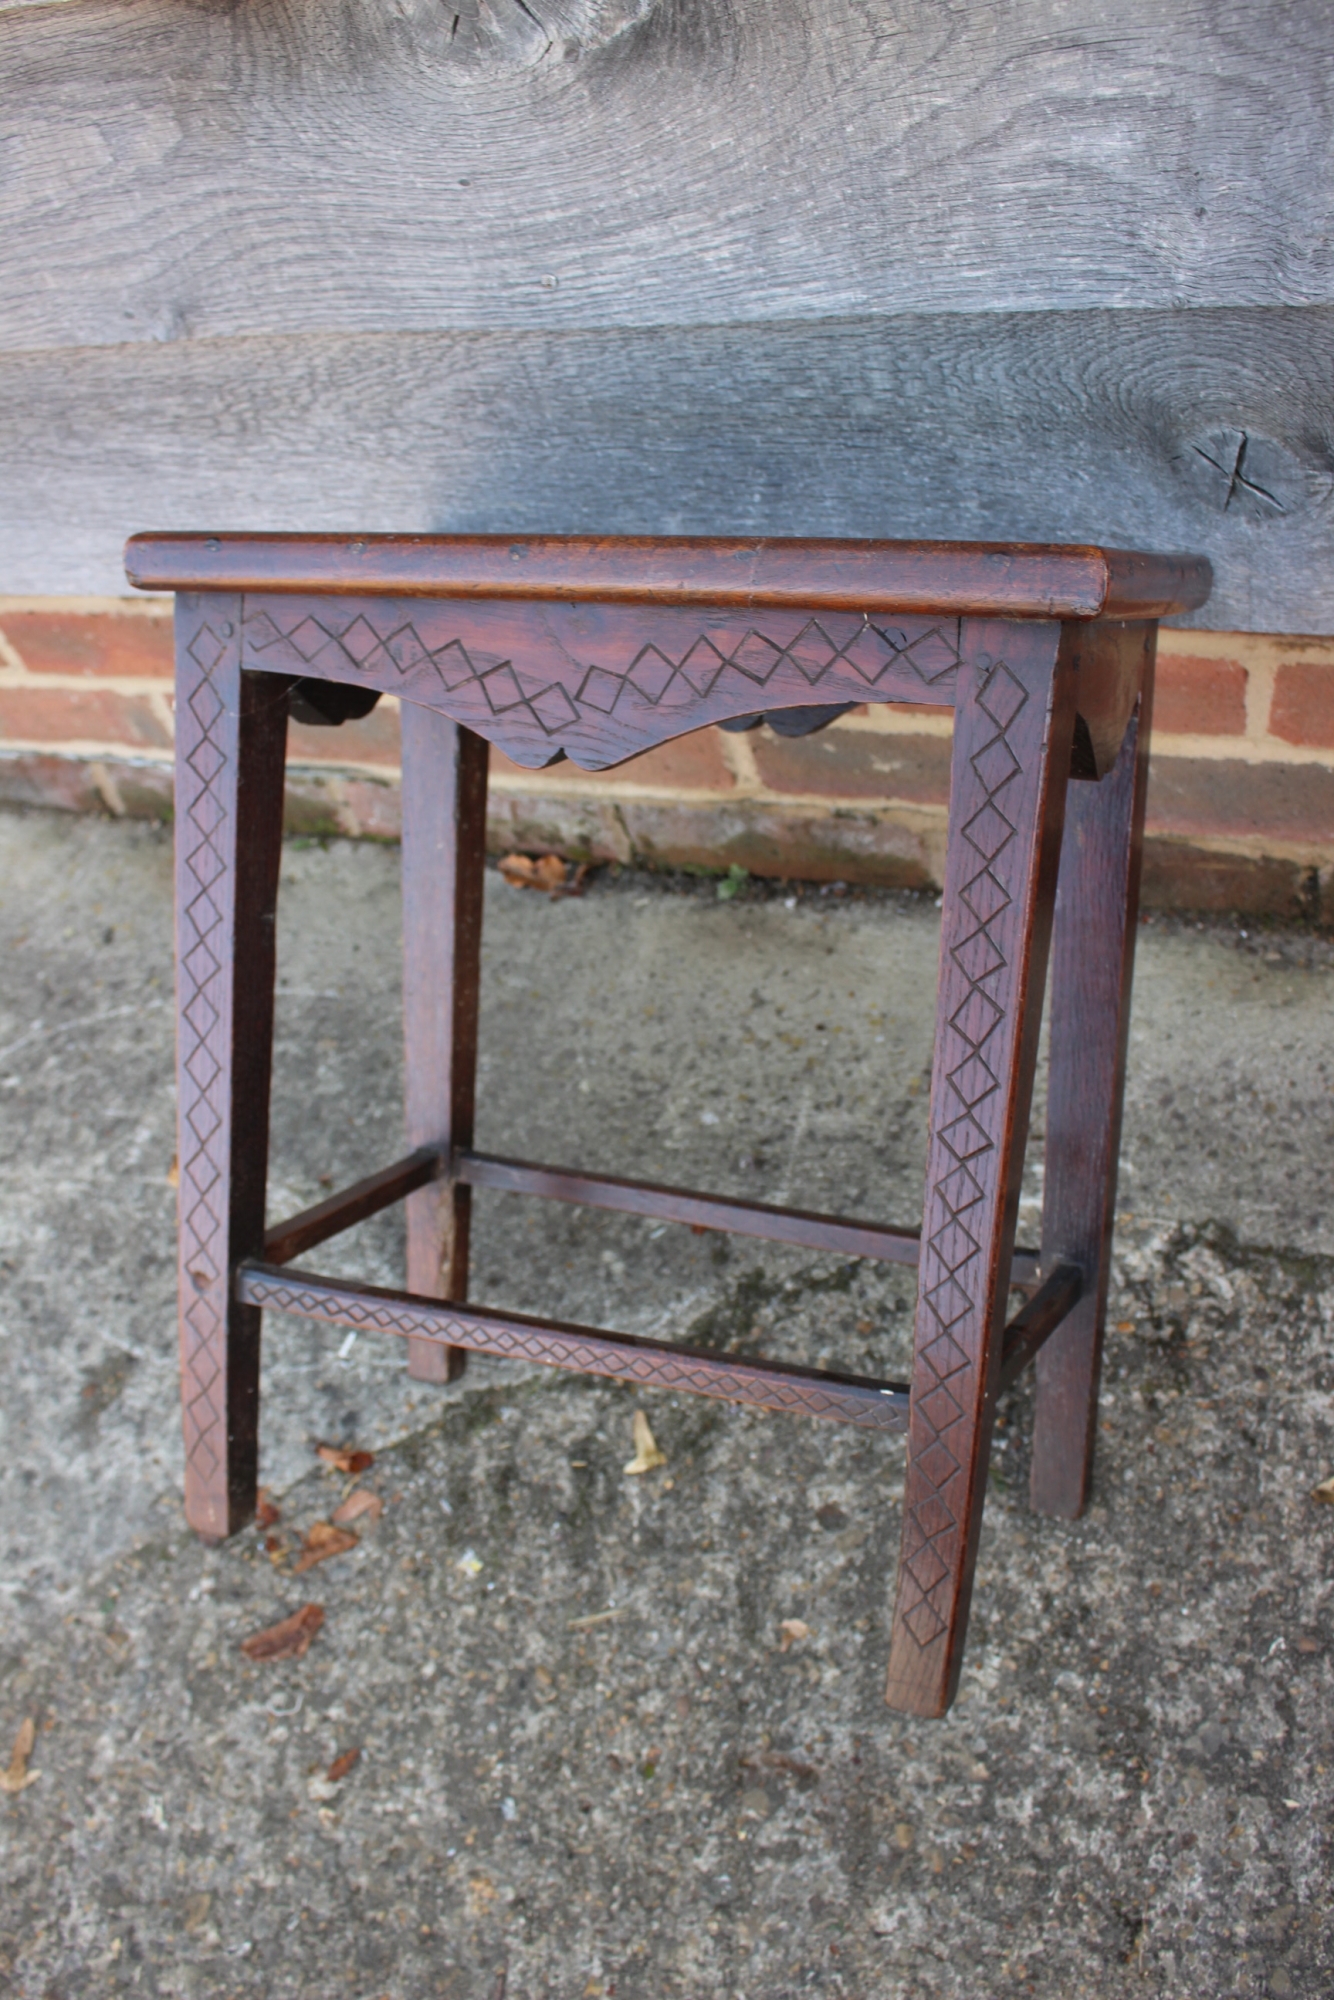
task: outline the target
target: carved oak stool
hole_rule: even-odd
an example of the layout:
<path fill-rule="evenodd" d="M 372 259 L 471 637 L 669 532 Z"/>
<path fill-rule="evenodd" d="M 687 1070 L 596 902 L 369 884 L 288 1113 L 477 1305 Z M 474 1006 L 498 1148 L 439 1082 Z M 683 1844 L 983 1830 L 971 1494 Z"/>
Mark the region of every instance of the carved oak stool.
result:
<path fill-rule="evenodd" d="M 411 1374 L 447 1381 L 475 1350 L 908 1435 L 902 1550 L 886 1695 L 898 1709 L 938 1717 L 958 1684 L 997 1395 L 1037 1356 L 1032 1504 L 1068 1518 L 1084 1507 L 1091 1470 L 1136 918 L 1156 620 L 1203 603 L 1210 581 L 1206 562 L 1080 547 L 869 542 L 147 535 L 129 543 L 127 573 L 138 587 L 176 591 L 177 897 L 181 1349 L 188 1519 L 205 1538 L 229 1536 L 252 1518 L 256 1496 L 259 1339 L 264 1306 L 406 1337 Z M 925 1202 L 921 1231 L 781 1209 L 481 1154 L 472 1148 L 488 742 L 535 769 L 566 755 L 595 770 L 707 724 L 862 702 L 936 703 L 956 711 Z M 408 1157 L 266 1232 L 265 1203 L 277 896 L 288 707 L 335 722 L 389 691 L 401 696 Z M 467 1304 L 470 1191 L 483 1185 L 918 1266 L 912 1385 L 703 1352 Z M 401 1293 L 319 1276 L 292 1261 L 364 1217 L 407 1198 L 407 1286 Z M 1050 940 L 1052 1021 L 1044 1215 L 1040 1251 L 1013 1242 Z M 1027 1300 L 1007 1325 L 1010 1292 Z"/>

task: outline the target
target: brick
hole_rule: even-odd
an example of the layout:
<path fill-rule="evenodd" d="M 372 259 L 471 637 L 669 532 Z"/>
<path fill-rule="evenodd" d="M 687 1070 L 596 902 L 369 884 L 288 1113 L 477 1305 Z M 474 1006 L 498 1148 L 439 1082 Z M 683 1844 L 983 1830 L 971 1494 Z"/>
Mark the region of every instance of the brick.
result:
<path fill-rule="evenodd" d="M 171 738 L 146 698 L 124 695 L 106 688 L 21 688 L 12 686 L 0 689 L 0 743 L 13 742 L 56 745 L 63 743 L 127 748 L 170 749 Z"/>
<path fill-rule="evenodd" d="M 1334 749 L 1334 667 L 1328 664 L 1292 662 L 1280 664 L 1277 670 L 1269 720 L 1269 733 L 1289 743 L 1314 748 Z"/>
<path fill-rule="evenodd" d="M 514 763 L 494 746 L 491 755 L 491 781 L 503 789 L 506 778 L 517 776 L 530 781 L 536 776 L 556 790 L 568 784 L 611 786 L 623 783 L 672 791 L 708 791 L 726 794 L 734 790 L 734 778 L 724 756 L 719 732 L 710 726 L 650 750 L 606 772 L 588 773 L 569 760 L 536 773 Z"/>
<path fill-rule="evenodd" d="M 762 782 L 770 792 L 879 803 L 890 798 L 916 804 L 945 805 L 948 801 L 952 744 L 947 737 L 901 736 L 843 729 L 828 730 L 806 738 L 784 739 L 763 728 L 750 737 Z"/>
<path fill-rule="evenodd" d="M 0 801 L 7 805 L 37 806 L 75 812 L 103 812 L 170 823 L 173 816 L 173 773 L 171 765 L 144 765 L 109 759 L 83 759 L 35 752 L 0 754 Z"/>
<path fill-rule="evenodd" d="M 1210 760 L 1156 756 L 1152 758 L 1147 807 L 1148 833 L 1183 838 L 1266 838 L 1290 843 L 1319 846 L 1334 841 L 1334 771 L 1321 765 L 1248 764 L 1232 759 Z"/>
<path fill-rule="evenodd" d="M 628 798 L 614 805 L 570 796 L 512 795 L 492 798 L 488 814 L 488 845 L 492 852 L 550 850 L 576 861 L 637 863 L 654 867 L 726 868 L 735 863 L 758 875 L 805 880 L 868 882 L 897 887 L 932 888 L 938 886 L 930 852 L 919 831 L 872 812 L 804 813 L 753 799 L 679 804 Z"/>
<path fill-rule="evenodd" d="M 859 704 L 848 711 L 844 724 L 870 718 L 876 727 L 876 719 L 892 714 L 897 721 L 910 720 L 916 717 L 939 718 L 943 713 L 949 715 L 952 711 L 938 703 L 897 702 L 893 703 Z"/>
<path fill-rule="evenodd" d="M 1246 727 L 1247 670 L 1239 661 L 1181 655 L 1168 652 L 1160 655 L 1155 678 L 1153 727 L 1160 732 L 1217 736 L 1244 735 Z"/>
<path fill-rule="evenodd" d="M 801 880 L 870 883 L 897 888 L 931 889 L 939 886 L 930 847 L 919 830 L 901 824 L 890 814 L 846 812 L 803 812 L 765 801 L 748 801 L 731 806 L 679 806 L 627 800 L 621 815 L 635 860 L 657 866 L 743 867 L 755 875 Z"/>
<path fill-rule="evenodd" d="M 571 795 L 508 794 L 493 789 L 488 798 L 487 845 L 494 855 L 518 850 L 528 853 L 554 851 L 573 861 L 597 864 L 632 862 L 635 852 L 625 827 L 622 807 L 612 802 Z M 713 806 L 697 808 L 704 817 L 718 810 Z"/>
<path fill-rule="evenodd" d="M 0 618 L 0 631 L 31 672 L 164 679 L 173 678 L 173 620 L 140 612 L 118 613 L 84 613 L 36 610 L 4 613 Z"/>
<path fill-rule="evenodd" d="M 1141 898 L 1144 908 L 1209 912 L 1230 912 L 1306 922 L 1321 915 L 1319 882 L 1311 879 L 1316 872 L 1301 864 L 1275 858 L 1223 854 L 1201 849 L 1188 842 L 1151 837 L 1145 842 Z"/>
<path fill-rule="evenodd" d="M 340 836 L 397 842 L 401 835 L 401 792 L 397 783 L 356 776 L 289 767 L 285 789 L 284 828 L 287 834 L 311 837 Z"/>

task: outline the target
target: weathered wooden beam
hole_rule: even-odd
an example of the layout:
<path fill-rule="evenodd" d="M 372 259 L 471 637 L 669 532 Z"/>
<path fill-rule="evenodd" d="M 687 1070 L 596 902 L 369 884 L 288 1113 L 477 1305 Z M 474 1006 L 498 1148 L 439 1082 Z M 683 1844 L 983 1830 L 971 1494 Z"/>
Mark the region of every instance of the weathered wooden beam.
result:
<path fill-rule="evenodd" d="M 549 0 L 442 6 L 363 0 L 356 6 L 179 7 L 173 0 L 0 10 L 0 89 L 6 109 L 5 283 L 0 293 L 0 348 L 21 349 L 299 332 L 693 324 L 886 312 L 1256 305 L 1334 300 L 1327 143 L 1334 9 L 1281 4 L 1175 7 L 1143 0 L 1020 0 L 950 10 L 919 0 L 884 10 L 833 0 Z"/>
<path fill-rule="evenodd" d="M 120 547 L 129 531 L 151 527 L 766 534 L 1045 538 L 1200 551 L 1213 561 L 1214 594 L 1193 621 L 1221 629 L 1334 632 L 1334 478 L 1322 455 L 1334 361 L 1334 308 L 949 315 L 647 331 L 206 341 L 0 357 L 0 451 L 23 475 L 0 483 L 0 592 L 125 592 Z"/>

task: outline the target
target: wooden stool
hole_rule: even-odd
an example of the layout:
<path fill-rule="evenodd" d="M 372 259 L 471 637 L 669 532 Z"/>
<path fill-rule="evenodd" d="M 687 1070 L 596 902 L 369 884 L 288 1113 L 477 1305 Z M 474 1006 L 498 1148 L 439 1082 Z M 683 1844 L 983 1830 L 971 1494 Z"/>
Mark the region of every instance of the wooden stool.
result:
<path fill-rule="evenodd" d="M 1089 1493 L 1136 920 L 1156 619 L 1203 603 L 1211 581 L 1205 561 L 1061 546 L 560 538 L 143 535 L 129 543 L 126 568 L 137 587 L 176 591 L 176 798 L 181 1350 L 188 1520 L 208 1539 L 235 1533 L 255 1512 L 261 1309 L 404 1336 L 413 1376 L 449 1381 L 472 1350 L 908 1435 L 901 1559 L 886 1698 L 923 1717 L 945 1713 L 960 1671 L 997 1395 L 1037 1356 L 1031 1502 L 1040 1512 L 1075 1517 Z M 472 1145 L 488 742 L 533 769 L 568 756 L 598 770 L 691 730 L 765 712 L 865 702 L 952 705 L 955 721 L 924 1215 L 920 1233 L 479 1154 Z M 338 721 L 388 691 L 401 696 L 408 1157 L 265 1233 L 265 1206 L 277 899 L 288 705 Z M 475 1186 L 505 1189 L 919 1267 L 911 1386 L 709 1352 L 467 1305 L 470 1196 Z M 406 1197 L 407 1289 L 390 1291 L 291 1268 L 312 1247 Z M 1041 1250 L 1015 1250 L 1014 1234 L 1050 940 L 1053 1017 Z M 1007 1325 L 1010 1291 L 1028 1295 Z"/>

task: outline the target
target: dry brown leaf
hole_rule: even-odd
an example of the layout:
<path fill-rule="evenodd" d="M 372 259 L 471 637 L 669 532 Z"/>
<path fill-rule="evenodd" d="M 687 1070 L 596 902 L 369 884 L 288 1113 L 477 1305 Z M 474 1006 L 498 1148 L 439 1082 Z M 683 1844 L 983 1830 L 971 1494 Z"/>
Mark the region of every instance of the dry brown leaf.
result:
<path fill-rule="evenodd" d="M 1320 1483 L 1313 1489 L 1311 1497 L 1315 1500 L 1329 1504 L 1334 1504 L 1334 1476 Z"/>
<path fill-rule="evenodd" d="M 540 890 L 549 893 L 559 893 L 564 890 L 566 882 L 566 864 L 557 854 L 549 853 L 535 859 L 518 853 L 513 853 L 501 858 L 499 868 L 503 878 L 513 886 Z"/>
<path fill-rule="evenodd" d="M 323 1462 L 340 1472 L 351 1475 L 358 1475 L 371 1468 L 374 1463 L 374 1454 L 368 1451 L 322 1443 L 316 1447 L 317 1455 Z"/>
<path fill-rule="evenodd" d="M 779 1630 L 780 1636 L 780 1651 L 785 1652 L 793 1645 L 807 1639 L 811 1636 L 810 1628 L 802 1619 L 790 1618 L 780 1622 Z"/>
<path fill-rule="evenodd" d="M 366 1489 L 358 1488 L 349 1494 L 332 1513 L 331 1519 L 335 1526 L 341 1527 L 367 1515 L 372 1522 L 379 1519 L 383 1511 L 383 1501 L 380 1496 Z"/>
<path fill-rule="evenodd" d="M 255 1517 L 256 1526 L 261 1529 L 271 1529 L 281 1520 L 281 1511 L 274 1502 L 267 1488 L 260 1488 L 257 1497 Z"/>
<path fill-rule="evenodd" d="M 657 1445 L 645 1414 L 642 1410 L 635 1410 L 633 1418 L 633 1438 L 635 1450 L 635 1458 L 623 1468 L 627 1475 L 641 1475 L 668 1464 L 666 1456 Z"/>
<path fill-rule="evenodd" d="M 251 1635 L 240 1643 L 242 1652 L 253 1661 L 270 1661 L 303 1657 L 324 1621 L 324 1609 L 320 1604 L 308 1603 L 279 1623 Z"/>
<path fill-rule="evenodd" d="M 359 1537 L 349 1529 L 337 1527 L 325 1520 L 317 1520 L 307 1529 L 301 1553 L 293 1567 L 293 1575 L 301 1574 L 318 1563 L 354 1548 L 358 1543 Z"/>
<path fill-rule="evenodd" d="M 8 1794 L 17 1794 L 33 1783 L 40 1774 L 28 1771 L 27 1762 L 35 1743 L 35 1723 L 33 1717 L 27 1717 L 21 1722 L 15 1737 L 8 1769 L 0 1773 L 0 1790 Z"/>
<path fill-rule="evenodd" d="M 352 1770 L 359 1760 L 362 1749 L 358 1746 L 344 1751 L 332 1761 L 326 1773 L 326 1780 L 332 1784 L 340 1783 Z"/>

